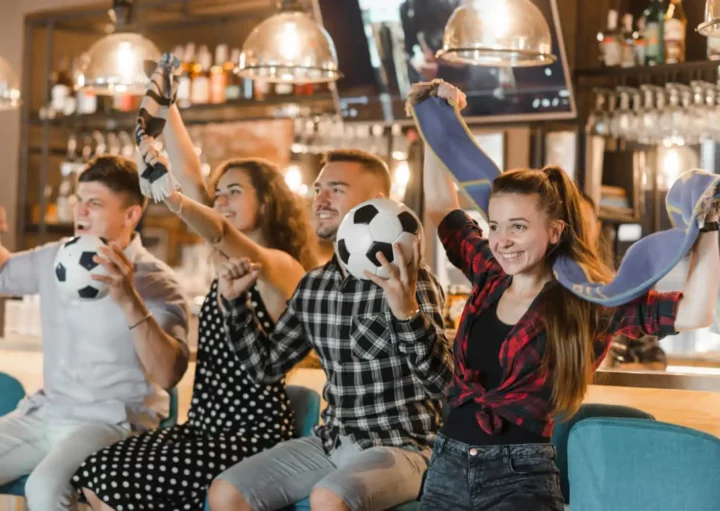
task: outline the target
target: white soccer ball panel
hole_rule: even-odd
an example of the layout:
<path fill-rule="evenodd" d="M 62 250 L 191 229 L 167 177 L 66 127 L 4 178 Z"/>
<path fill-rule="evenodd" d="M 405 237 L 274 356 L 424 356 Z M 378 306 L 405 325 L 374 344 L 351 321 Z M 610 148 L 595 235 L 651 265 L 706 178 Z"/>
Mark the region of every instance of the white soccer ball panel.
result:
<path fill-rule="evenodd" d="M 403 232 L 402 226 L 396 214 L 391 214 L 385 211 L 381 210 L 379 214 L 370 222 L 370 232 L 374 241 L 379 241 L 393 243 Z"/>
<path fill-rule="evenodd" d="M 410 264 L 412 262 L 413 254 L 413 247 L 418 241 L 418 237 L 410 233 L 404 232 L 393 242 L 399 244 L 400 248 L 406 264 Z M 397 252 L 396 250 L 393 252 Z"/>
<path fill-rule="evenodd" d="M 363 224 L 354 224 L 356 225 L 349 226 L 345 232 L 348 235 L 344 238 L 347 249 L 350 254 L 364 254 L 369 246 L 373 243 L 373 237 L 371 231 L 370 226 Z"/>
<path fill-rule="evenodd" d="M 364 254 L 351 254 L 346 267 L 347 271 L 356 278 L 359 279 L 367 280 L 367 278 L 364 274 L 364 270 L 367 270 L 371 273 L 376 275 L 380 268 L 375 266 Z"/>

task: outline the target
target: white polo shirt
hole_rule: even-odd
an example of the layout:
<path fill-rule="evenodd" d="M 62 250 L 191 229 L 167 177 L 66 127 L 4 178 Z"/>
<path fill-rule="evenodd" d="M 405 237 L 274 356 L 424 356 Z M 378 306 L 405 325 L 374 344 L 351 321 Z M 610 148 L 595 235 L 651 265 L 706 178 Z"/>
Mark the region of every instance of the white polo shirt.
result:
<path fill-rule="evenodd" d="M 118 424 L 126 421 L 139 430 L 155 427 L 160 419 L 167 414 L 167 394 L 149 381 L 138 359 L 132 336 L 122 311 L 110 296 L 90 301 L 68 299 L 59 290 L 54 271 L 54 261 L 61 243 L 51 243 L 32 250 L 15 254 L 0 271 L 0 293 L 16 295 L 40 294 L 45 388 L 21 402 L 19 409 L 48 419 L 61 418 Z M 188 303 L 173 270 L 146 251 L 137 233 L 124 253 L 135 267 L 134 283 L 138 293 L 157 322 L 168 334 L 182 342 L 186 342 L 188 326 Z"/>

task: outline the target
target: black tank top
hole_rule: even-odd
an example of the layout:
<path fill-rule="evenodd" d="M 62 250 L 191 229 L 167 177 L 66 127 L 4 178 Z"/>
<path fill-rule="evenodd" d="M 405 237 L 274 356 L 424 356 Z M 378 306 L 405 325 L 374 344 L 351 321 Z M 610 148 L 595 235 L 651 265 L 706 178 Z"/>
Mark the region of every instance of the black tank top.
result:
<path fill-rule="evenodd" d="M 513 327 L 500 321 L 497 315 L 497 301 L 473 321 L 470 328 L 466 358 L 468 369 L 481 371 L 480 382 L 487 391 L 494 389 L 501 385 L 503 373 L 499 360 L 501 346 Z M 550 439 L 533 433 L 502 418 L 503 425 L 500 434 L 490 435 L 484 432 L 478 423 L 475 414 L 481 409 L 481 405 L 473 402 L 468 402 L 459 407 L 451 409 L 448 419 L 441 431 L 444 436 L 471 445 L 493 445 L 539 443 L 548 443 Z"/>

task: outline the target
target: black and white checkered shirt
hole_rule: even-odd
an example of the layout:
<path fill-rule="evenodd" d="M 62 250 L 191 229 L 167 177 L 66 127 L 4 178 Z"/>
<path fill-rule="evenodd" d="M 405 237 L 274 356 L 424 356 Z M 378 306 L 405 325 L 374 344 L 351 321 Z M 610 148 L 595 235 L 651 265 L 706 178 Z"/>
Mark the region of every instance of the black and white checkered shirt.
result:
<path fill-rule="evenodd" d="M 323 395 L 328 404 L 322 415 L 324 424 L 316 427 L 315 433 L 321 438 L 328 453 L 336 447 L 340 436 L 349 437 L 353 443 L 363 449 L 375 446 L 405 446 L 430 447 L 441 422 L 441 400 L 452 377 L 453 365 L 448 342 L 444 332 L 442 315 L 444 295 L 433 274 L 425 266 L 419 269 L 417 299 L 422 312 L 406 322 L 398 320 L 392 315 L 381 288 L 370 281 L 343 276 L 335 259 L 312 271 L 303 278 L 269 338 L 255 320 L 244 298 L 227 305 L 226 328 L 228 339 L 243 367 L 255 380 L 268 383 L 277 381 L 313 348 L 317 351 L 327 377 Z"/>

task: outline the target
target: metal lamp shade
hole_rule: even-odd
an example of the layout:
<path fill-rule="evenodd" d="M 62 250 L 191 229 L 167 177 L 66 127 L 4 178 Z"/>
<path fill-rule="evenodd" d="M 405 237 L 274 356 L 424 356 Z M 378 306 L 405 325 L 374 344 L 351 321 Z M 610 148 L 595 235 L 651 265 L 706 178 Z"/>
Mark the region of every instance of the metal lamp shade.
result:
<path fill-rule="evenodd" d="M 107 36 L 97 42 L 90 48 L 83 75 L 79 80 L 78 86 L 89 89 L 99 95 L 115 95 L 126 94 L 141 95 L 145 93 L 148 80 L 144 67 L 144 61 L 158 61 L 161 56 L 159 49 L 149 40 L 137 34 L 131 33 L 116 33 Z"/>
<path fill-rule="evenodd" d="M 704 36 L 720 36 L 720 1 L 714 0 L 706 0 L 704 22 L 698 25 L 697 32 Z"/>
<path fill-rule="evenodd" d="M 249 79 L 260 79 L 270 82 L 297 83 L 319 83 L 335 81 L 343 76 L 338 69 L 338 62 L 334 43 L 325 29 L 302 12 L 281 12 L 263 21 L 253 30 L 244 43 L 239 61 L 238 74 Z"/>
<path fill-rule="evenodd" d="M 550 29 L 544 15 L 531 0 L 469 0 L 465 5 L 457 8 L 451 16 L 446 25 L 443 41 L 443 47 L 437 53 L 437 57 L 450 62 L 493 67 L 525 67 L 547 65 L 555 61 L 557 57 L 552 54 L 552 39 Z"/>

